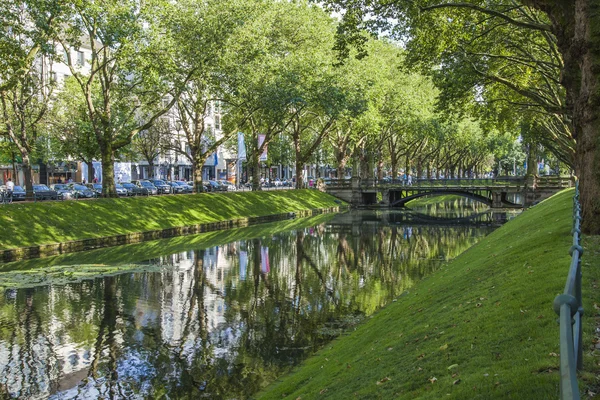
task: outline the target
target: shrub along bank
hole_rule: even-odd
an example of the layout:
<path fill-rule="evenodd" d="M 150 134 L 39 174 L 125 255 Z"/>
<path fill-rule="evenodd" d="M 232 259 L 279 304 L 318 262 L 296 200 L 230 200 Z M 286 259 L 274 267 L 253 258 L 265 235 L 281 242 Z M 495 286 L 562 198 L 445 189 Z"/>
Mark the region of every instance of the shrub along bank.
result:
<path fill-rule="evenodd" d="M 314 190 L 288 190 L 232 193 L 208 193 L 187 195 L 109 199 L 100 199 L 88 201 L 40 202 L 34 203 L 14 203 L 0 208 L 0 250 L 103 237 L 225 221 L 249 217 L 256 217 L 341 206 L 338 200 L 324 193 Z"/>
<path fill-rule="evenodd" d="M 559 331 L 552 305 L 553 298 L 563 290 L 570 260 L 573 190 L 566 190 L 524 212 L 421 282 L 348 335 L 339 338 L 303 363 L 299 368 L 255 397 L 263 399 L 365 398 L 474 399 L 542 399 L 559 398 Z M 597 383 L 595 378 L 599 371 L 597 354 L 592 346 L 598 313 L 595 302 L 597 281 L 600 277 L 599 237 L 589 237 L 584 240 L 583 282 L 586 332 L 584 338 L 585 347 L 584 372 L 580 384 L 584 394 Z"/>

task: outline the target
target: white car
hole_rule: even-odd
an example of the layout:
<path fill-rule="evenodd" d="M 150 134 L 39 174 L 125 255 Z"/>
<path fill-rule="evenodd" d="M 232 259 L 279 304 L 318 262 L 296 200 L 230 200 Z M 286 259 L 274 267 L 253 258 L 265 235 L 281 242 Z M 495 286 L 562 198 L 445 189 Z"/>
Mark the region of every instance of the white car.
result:
<path fill-rule="evenodd" d="M 236 191 L 237 189 L 235 185 L 233 183 L 226 180 L 219 180 L 218 183 L 225 186 L 228 192 L 229 191 Z"/>

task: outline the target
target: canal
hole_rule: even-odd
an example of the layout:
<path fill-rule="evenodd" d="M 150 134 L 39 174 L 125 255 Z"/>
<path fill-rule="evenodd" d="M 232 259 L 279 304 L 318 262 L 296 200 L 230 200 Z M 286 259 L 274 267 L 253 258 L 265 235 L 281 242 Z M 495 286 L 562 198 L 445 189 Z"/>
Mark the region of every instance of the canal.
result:
<path fill-rule="evenodd" d="M 247 398 L 335 337 L 348 331 L 446 262 L 464 251 L 515 214 L 484 210 L 469 201 L 452 201 L 442 204 L 429 204 L 413 210 L 362 210 L 222 232 L 204 234 L 2 265 L 0 269 L 0 398 L 50 398 L 54 399 L 139 398 Z"/>

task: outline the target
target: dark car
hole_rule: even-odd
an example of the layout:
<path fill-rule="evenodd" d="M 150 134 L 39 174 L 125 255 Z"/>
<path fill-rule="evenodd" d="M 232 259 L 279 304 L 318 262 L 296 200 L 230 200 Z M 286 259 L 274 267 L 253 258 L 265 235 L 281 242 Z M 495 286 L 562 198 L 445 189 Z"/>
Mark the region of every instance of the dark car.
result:
<path fill-rule="evenodd" d="M 96 197 L 101 197 L 102 195 L 102 184 L 98 183 L 88 183 L 86 186 L 93 192 Z"/>
<path fill-rule="evenodd" d="M 158 194 L 158 190 L 154 184 L 148 180 L 140 180 L 138 181 L 132 181 L 132 183 L 133 183 L 139 187 L 144 188 L 146 189 L 149 195 L 156 195 Z"/>
<path fill-rule="evenodd" d="M 211 189 L 209 185 L 204 180 L 203 185 L 203 190 L 204 192 L 208 192 L 212 190 Z M 193 181 L 189 181 L 188 183 L 187 181 L 187 185 L 191 187 L 193 192 L 195 183 Z"/>
<path fill-rule="evenodd" d="M 172 192 L 171 186 L 164 181 L 159 179 L 152 179 L 148 180 L 157 188 L 159 194 L 167 194 Z"/>
<path fill-rule="evenodd" d="M 149 195 L 149 191 L 147 188 L 138 186 L 135 184 L 131 182 L 125 182 L 121 184 L 126 191 L 127 191 L 127 195 L 130 196 L 145 195 L 145 196 Z"/>
<path fill-rule="evenodd" d="M 166 182 L 171 188 L 171 192 L 175 194 L 180 194 L 185 193 L 185 188 L 182 186 L 178 185 L 178 183 L 173 181 L 168 181 Z"/>
<path fill-rule="evenodd" d="M 35 184 L 37 185 L 33 185 L 33 189 L 34 197 L 35 200 L 57 200 L 58 198 L 58 194 L 55 190 L 51 190 L 48 186 L 41 184 Z"/>
<path fill-rule="evenodd" d="M 174 183 L 183 188 L 183 193 L 192 193 L 194 188 L 187 183 L 182 181 L 174 181 Z"/>
<path fill-rule="evenodd" d="M 74 198 L 73 193 L 68 184 L 53 184 L 55 185 L 51 185 L 51 189 L 57 191 L 59 198 L 65 200 Z"/>
<path fill-rule="evenodd" d="M 116 192 L 118 196 L 128 196 L 128 192 L 126 188 L 121 184 L 120 183 L 116 183 L 115 185 L 116 189 Z"/>
<path fill-rule="evenodd" d="M 22 186 L 14 186 L 12 196 L 12 200 L 15 201 L 20 201 L 25 200 L 26 194 L 26 192 Z"/>
<path fill-rule="evenodd" d="M 91 198 L 95 197 L 95 193 L 89 188 L 88 187 L 81 184 L 73 183 L 74 184 L 69 184 L 69 187 L 73 193 L 73 198 Z"/>
<path fill-rule="evenodd" d="M 216 181 L 212 180 L 209 180 L 208 183 L 212 191 L 216 192 L 217 191 L 227 191 L 227 188 Z"/>

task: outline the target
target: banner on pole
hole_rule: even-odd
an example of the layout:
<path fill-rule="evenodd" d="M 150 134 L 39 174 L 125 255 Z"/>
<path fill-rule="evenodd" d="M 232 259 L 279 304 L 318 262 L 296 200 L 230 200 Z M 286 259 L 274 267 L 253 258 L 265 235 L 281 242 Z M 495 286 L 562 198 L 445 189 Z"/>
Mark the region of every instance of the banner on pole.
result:
<path fill-rule="evenodd" d="M 267 145 L 265 145 L 263 153 L 260 156 L 259 161 L 266 161 L 267 159 Z M 265 140 L 265 135 L 263 134 L 259 134 L 258 137 L 258 147 L 260 148 L 264 142 Z"/>
<path fill-rule="evenodd" d="M 238 132 L 238 160 L 243 161 L 247 160 L 246 159 L 246 150 L 244 138 L 244 134 L 242 132 Z"/>

